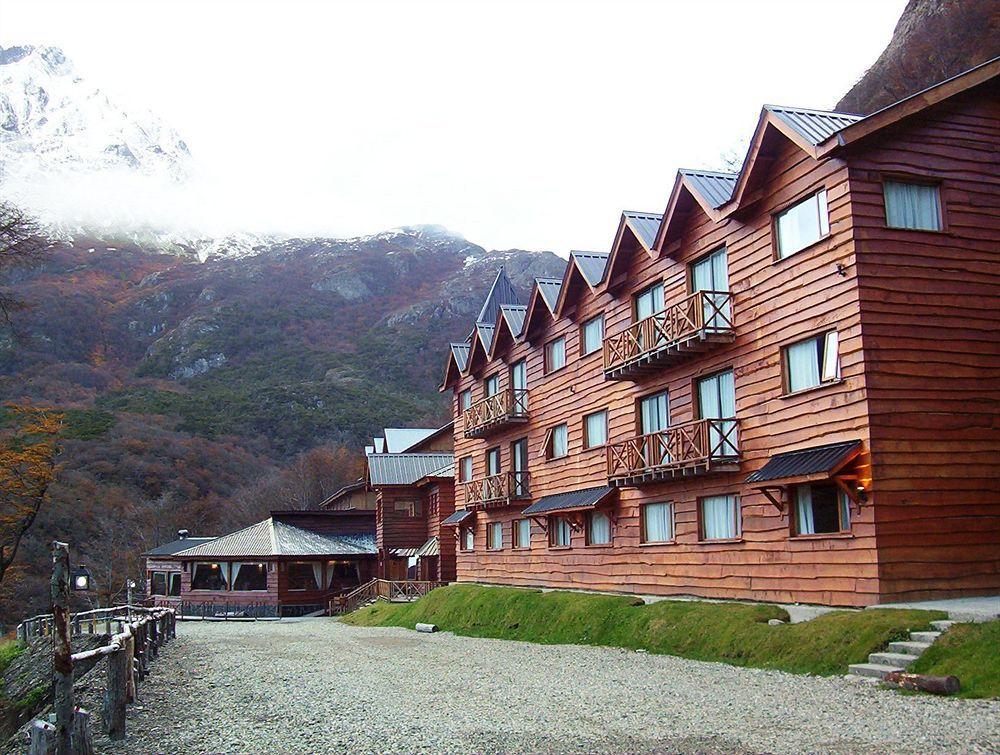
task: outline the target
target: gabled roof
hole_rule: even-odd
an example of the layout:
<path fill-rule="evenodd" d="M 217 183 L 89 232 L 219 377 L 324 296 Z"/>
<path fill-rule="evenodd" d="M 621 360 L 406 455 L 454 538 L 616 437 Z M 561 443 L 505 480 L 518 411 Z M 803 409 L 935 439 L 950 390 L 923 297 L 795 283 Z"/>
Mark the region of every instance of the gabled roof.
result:
<path fill-rule="evenodd" d="M 200 544 L 211 542 L 216 537 L 186 537 L 158 546 L 146 552 L 145 556 L 166 556 L 173 555 L 179 552 Z"/>
<path fill-rule="evenodd" d="M 834 134 L 865 117 L 857 114 L 770 105 L 765 105 L 764 110 L 773 114 L 792 129 L 807 142 L 813 146 L 818 145 Z"/>
<path fill-rule="evenodd" d="M 502 305 L 500 309 L 503 318 L 506 322 L 511 334 L 515 337 L 519 337 L 523 329 L 527 307 L 522 305 Z"/>
<path fill-rule="evenodd" d="M 428 475 L 454 463 L 454 454 L 432 452 L 430 453 L 408 453 L 372 454 L 367 457 L 369 483 L 373 487 L 399 485 L 411 485 Z"/>
<path fill-rule="evenodd" d="M 524 327 L 527 306 L 501 305 L 496 324 L 491 349 L 488 355 L 489 360 L 493 360 L 506 344 L 512 344 L 519 341 Z"/>
<path fill-rule="evenodd" d="M 630 238 L 648 254 L 653 254 L 656 230 L 654 226 L 658 227 L 661 223 L 661 215 L 653 213 L 644 213 L 629 211 L 621 214 L 609 257 L 606 263 L 603 280 L 603 289 L 607 289 L 615 272 L 621 265 L 625 259 L 622 255 L 626 239 Z"/>
<path fill-rule="evenodd" d="M 685 184 L 697 197 L 702 203 L 713 209 L 717 209 L 729 201 L 738 178 L 738 174 L 721 172 L 686 169 L 682 169 L 677 173 L 685 179 Z"/>
<path fill-rule="evenodd" d="M 559 295 L 562 285 L 562 279 L 546 278 L 535 278 L 535 284 L 539 292 L 550 312 L 554 312 L 557 304 Z"/>
<path fill-rule="evenodd" d="M 635 211 L 623 211 L 622 216 L 623 221 L 632 229 L 637 238 L 647 251 L 652 250 L 655 237 L 662 218 L 661 214 Z"/>
<path fill-rule="evenodd" d="M 496 320 L 496 315 L 494 315 L 494 319 L 492 323 L 476 323 L 476 333 L 482 343 L 483 348 L 486 354 L 489 354 L 492 343 L 495 328 L 494 324 Z M 499 314 L 499 309 L 496 313 Z"/>
<path fill-rule="evenodd" d="M 661 254 L 671 239 L 670 233 L 675 227 L 681 217 L 686 217 L 689 210 L 695 206 L 700 207 L 708 217 L 717 222 L 723 217 L 720 208 L 728 202 L 738 179 L 738 174 L 710 171 L 701 171 L 681 168 L 677 173 L 664 216 L 655 241 L 655 247 Z"/>
<path fill-rule="evenodd" d="M 570 258 L 563 277 L 559 291 L 559 295 L 554 313 L 554 317 L 562 317 L 569 297 L 576 296 L 576 292 L 579 286 L 578 279 L 584 283 L 592 292 L 603 280 L 608 259 L 610 253 L 571 251 Z"/>
<path fill-rule="evenodd" d="M 555 318 L 555 309 L 558 303 L 559 293 L 562 286 L 562 280 L 551 278 L 536 278 L 531 297 L 527 308 L 522 336 L 527 337 L 540 315 L 535 313 L 546 311 L 550 318 Z"/>
<path fill-rule="evenodd" d="M 440 389 L 442 391 L 446 390 L 464 371 L 467 365 L 470 351 L 470 344 L 453 342 L 449 344 L 449 355 L 446 367 L 446 371 L 444 379 Z"/>
<path fill-rule="evenodd" d="M 290 556 L 295 557 L 376 554 L 374 527 L 370 533 L 339 534 L 319 532 L 271 517 L 248 527 L 187 549 L 175 554 L 186 559 Z M 339 513 L 344 512 L 310 512 L 317 515 Z"/>
<path fill-rule="evenodd" d="M 501 267 L 487 295 L 476 322 L 492 325 L 495 321 L 500 305 L 505 304 L 517 305 L 521 303 L 513 286 L 503 267 Z"/>
<path fill-rule="evenodd" d="M 339 499 L 352 493 L 365 490 L 366 484 L 363 478 L 359 478 L 357 481 L 343 486 L 325 499 L 319 505 L 319 509 L 327 509 Z"/>

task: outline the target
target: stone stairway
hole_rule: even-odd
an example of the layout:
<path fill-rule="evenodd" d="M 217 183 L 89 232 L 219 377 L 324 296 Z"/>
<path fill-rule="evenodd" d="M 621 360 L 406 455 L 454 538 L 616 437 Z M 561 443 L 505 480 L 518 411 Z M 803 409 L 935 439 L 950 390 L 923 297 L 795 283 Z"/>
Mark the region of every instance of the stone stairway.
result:
<path fill-rule="evenodd" d="M 890 672 L 903 671 L 915 662 L 939 636 L 956 622 L 947 620 L 930 622 L 934 631 L 911 632 L 909 640 L 890 643 L 887 650 L 870 654 L 867 663 L 852 664 L 849 668 L 849 673 L 857 676 L 882 679 Z"/>

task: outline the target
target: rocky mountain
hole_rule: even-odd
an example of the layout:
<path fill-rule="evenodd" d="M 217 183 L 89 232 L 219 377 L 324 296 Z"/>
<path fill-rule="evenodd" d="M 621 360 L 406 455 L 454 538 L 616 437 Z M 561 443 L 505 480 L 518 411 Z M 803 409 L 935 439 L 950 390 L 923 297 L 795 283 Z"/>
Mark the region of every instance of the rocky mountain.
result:
<path fill-rule="evenodd" d="M 837 104 L 836 110 L 868 114 L 943 80 L 1000 55 L 1000 8 L 995 0 L 909 0 L 895 28 L 892 40 L 880 56 L 863 77 Z"/>

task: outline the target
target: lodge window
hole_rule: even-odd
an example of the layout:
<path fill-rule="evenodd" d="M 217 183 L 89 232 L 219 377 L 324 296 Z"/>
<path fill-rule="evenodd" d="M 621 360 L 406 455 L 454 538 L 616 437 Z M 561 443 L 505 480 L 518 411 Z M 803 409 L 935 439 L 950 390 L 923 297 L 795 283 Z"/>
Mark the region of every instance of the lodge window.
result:
<path fill-rule="evenodd" d="M 180 596 L 181 592 L 181 572 L 172 572 L 168 574 L 168 592 L 169 596 Z"/>
<path fill-rule="evenodd" d="M 515 494 L 519 496 L 524 496 L 528 494 L 528 476 L 527 472 L 528 460 L 528 442 L 526 438 L 522 438 L 512 442 L 510 446 L 511 464 L 514 475 Z"/>
<path fill-rule="evenodd" d="M 902 229 L 937 231 L 942 231 L 942 219 L 939 186 L 931 184 L 910 183 L 899 181 L 886 181 L 883 186 L 887 227 Z"/>
<path fill-rule="evenodd" d="M 161 571 L 151 572 L 150 581 L 150 595 L 167 595 L 167 573 Z"/>
<path fill-rule="evenodd" d="M 527 379 L 526 360 L 522 359 L 517 362 L 510 367 L 510 383 L 512 388 L 516 391 L 527 390 Z M 527 408 L 520 405 L 521 401 L 517 398 L 514 400 L 518 403 L 518 408 L 522 409 Z"/>
<path fill-rule="evenodd" d="M 546 343 L 544 353 L 544 370 L 546 374 L 551 373 L 560 369 L 565 366 L 566 362 L 565 357 L 565 338 L 561 337 Z"/>
<path fill-rule="evenodd" d="M 420 500 L 412 499 L 398 499 L 393 501 L 393 508 L 394 512 L 403 514 L 409 517 L 418 517 L 422 515 L 422 506 Z"/>
<path fill-rule="evenodd" d="M 587 521 L 587 545 L 605 545 L 610 544 L 612 539 L 611 528 L 611 521 L 610 517 L 607 513 L 599 511 L 593 511 L 588 514 Z"/>
<path fill-rule="evenodd" d="M 741 533 L 740 510 L 738 496 L 726 494 L 701 498 L 699 502 L 700 526 L 700 536 L 703 541 L 737 539 Z"/>
<path fill-rule="evenodd" d="M 645 504 L 640 507 L 642 540 L 643 543 L 665 543 L 674 541 L 674 511 L 672 503 L 663 502 Z"/>
<path fill-rule="evenodd" d="M 549 539 L 549 543 L 551 547 L 569 547 L 571 543 L 571 527 L 569 521 L 565 517 L 557 516 L 550 516 L 548 521 Z"/>
<path fill-rule="evenodd" d="M 546 459 L 558 459 L 566 456 L 568 452 L 568 426 L 564 423 L 551 428 L 547 433 L 544 445 L 544 454 Z"/>
<path fill-rule="evenodd" d="M 470 408 L 472 403 L 472 393 L 470 389 L 465 389 L 459 395 L 459 405 L 460 411 L 464 412 Z"/>
<path fill-rule="evenodd" d="M 487 450 L 485 455 L 486 465 L 486 476 L 492 476 L 500 474 L 501 470 L 500 461 L 500 450 L 498 446 Z"/>
<path fill-rule="evenodd" d="M 467 482 L 472 479 L 473 471 L 473 460 L 471 456 L 465 456 L 460 459 L 459 474 L 459 482 Z"/>
<path fill-rule="evenodd" d="M 663 310 L 665 306 L 664 287 L 664 283 L 660 282 L 648 287 L 633 297 L 633 307 L 634 319 L 637 322 L 653 315 Z"/>
<path fill-rule="evenodd" d="M 323 566 L 322 562 L 298 562 L 294 561 L 287 564 L 286 570 L 288 590 L 317 590 L 323 581 L 322 574 Z"/>
<path fill-rule="evenodd" d="M 833 484 L 814 484 L 795 486 L 793 499 L 795 504 L 794 523 L 794 534 L 798 536 L 845 533 L 850 531 L 850 524 L 848 498 L 840 488 Z"/>
<path fill-rule="evenodd" d="M 495 395 L 499 392 L 499 374 L 495 374 L 484 380 L 484 388 L 485 396 L 488 397 Z"/>
<path fill-rule="evenodd" d="M 492 550 L 503 549 L 503 542 L 502 523 L 498 522 L 492 522 L 487 525 L 487 549 Z"/>
<path fill-rule="evenodd" d="M 730 299 L 724 292 L 729 292 L 727 257 L 727 249 L 723 247 L 692 263 L 690 279 L 692 294 L 700 291 L 717 292 L 714 302 L 708 300 L 710 295 L 706 295 L 703 305 L 703 322 L 707 328 L 720 328 L 729 327 L 732 320 Z"/>
<path fill-rule="evenodd" d="M 815 243 L 829 234 L 829 217 L 827 201 L 827 193 L 824 189 L 784 210 L 776 215 L 774 224 L 777 241 L 777 257 L 783 259 Z"/>
<path fill-rule="evenodd" d="M 697 383 L 698 407 L 700 419 L 727 420 L 711 424 L 710 429 L 710 448 L 713 453 L 724 456 L 737 456 L 735 425 L 735 386 L 733 369 L 699 379 Z"/>
<path fill-rule="evenodd" d="M 227 590 L 229 585 L 228 572 L 228 564 L 216 562 L 196 562 L 193 566 L 193 571 L 191 585 L 191 590 Z"/>
<path fill-rule="evenodd" d="M 663 392 L 642 398 L 639 402 L 640 434 L 645 435 L 665 431 L 669 425 L 669 401 L 667 392 Z"/>
<path fill-rule="evenodd" d="M 232 566 L 232 583 L 234 591 L 267 591 L 267 568 L 265 563 L 257 562 L 234 562 Z"/>
<path fill-rule="evenodd" d="M 583 422 L 584 446 L 585 449 L 600 447 L 605 445 L 607 441 L 607 410 L 603 410 L 585 416 Z"/>
<path fill-rule="evenodd" d="M 837 330 L 827 332 L 788 346 L 784 348 L 785 387 L 786 393 L 793 393 L 840 380 L 839 347 Z"/>
<path fill-rule="evenodd" d="M 580 337 L 581 349 L 581 356 L 586 356 L 601 349 L 604 336 L 604 318 L 603 314 L 587 320 L 581 327 Z"/>
<path fill-rule="evenodd" d="M 468 551 L 472 551 L 474 548 L 474 530 L 470 527 L 466 527 L 461 529 L 460 547 L 461 545 L 461 550 Z"/>
<path fill-rule="evenodd" d="M 531 545 L 531 523 L 530 519 L 521 519 L 513 521 L 512 532 L 513 548 L 518 549 L 528 549 Z"/>

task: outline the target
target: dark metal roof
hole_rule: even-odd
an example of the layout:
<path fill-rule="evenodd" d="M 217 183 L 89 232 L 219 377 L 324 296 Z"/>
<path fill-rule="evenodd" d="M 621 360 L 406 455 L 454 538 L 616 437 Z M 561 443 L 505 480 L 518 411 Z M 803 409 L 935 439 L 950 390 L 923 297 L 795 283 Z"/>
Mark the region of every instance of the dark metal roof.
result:
<path fill-rule="evenodd" d="M 535 281 L 536 286 L 550 312 L 554 312 L 557 304 L 562 284 L 562 279 L 542 278 L 536 278 Z"/>
<path fill-rule="evenodd" d="M 526 306 L 516 305 L 501 305 L 500 309 L 505 319 L 512 334 L 516 337 L 520 335 L 523 329 L 527 309 Z"/>
<path fill-rule="evenodd" d="M 177 554 L 187 559 L 286 556 L 296 557 L 376 554 L 374 532 L 361 534 L 344 534 L 322 533 L 275 520 L 273 517 L 245 528 L 182 551 Z"/>
<path fill-rule="evenodd" d="M 687 179 L 691 188 L 698 192 L 710 206 L 717 209 L 730 200 L 738 179 L 738 174 L 687 169 L 683 169 L 678 172 Z"/>
<path fill-rule="evenodd" d="M 861 446 L 861 440 L 853 440 L 776 454 L 759 470 L 746 477 L 746 483 L 758 483 L 816 474 L 828 473 L 837 469 L 839 465 Z"/>
<path fill-rule="evenodd" d="M 484 323 L 476 323 L 476 329 L 483 344 L 484 350 L 489 353 L 492 343 L 495 327 Z"/>
<path fill-rule="evenodd" d="M 442 521 L 442 525 L 458 525 L 474 515 L 473 511 L 466 509 L 462 509 L 456 511 L 444 520 Z"/>
<path fill-rule="evenodd" d="M 519 305 L 521 302 L 512 284 L 503 267 L 501 267 L 492 285 L 477 319 L 477 323 L 486 323 L 491 325 L 495 323 L 500 305 L 505 304 Z"/>
<path fill-rule="evenodd" d="M 810 109 L 765 105 L 764 108 L 778 117 L 814 146 L 819 144 L 837 132 L 862 119 L 864 116 L 853 114 L 814 110 Z"/>
<path fill-rule="evenodd" d="M 661 214 L 632 211 L 622 212 L 626 222 L 646 249 L 651 249 L 654 243 L 662 217 Z"/>
<path fill-rule="evenodd" d="M 470 351 L 470 345 L 467 343 L 460 343 L 452 342 L 450 345 L 453 357 L 460 372 L 464 371 L 467 363 Z"/>
<path fill-rule="evenodd" d="M 216 537 L 186 537 L 156 547 L 146 552 L 146 556 L 157 556 L 172 555 L 200 544 L 213 541 Z"/>
<path fill-rule="evenodd" d="M 572 251 L 571 255 L 582 275 L 589 286 L 593 287 L 597 285 L 603 280 L 607 263 L 609 257 L 609 253 L 588 252 L 580 251 Z"/>
<path fill-rule="evenodd" d="M 367 456 L 369 478 L 371 486 L 390 485 L 411 485 L 426 476 L 454 463 L 454 455 L 449 453 L 396 453 L 394 454 L 371 454 Z"/>
<path fill-rule="evenodd" d="M 608 486 L 597 487 L 557 494 L 543 497 L 526 508 L 522 514 L 530 515 L 568 510 L 594 507 L 615 492 L 616 488 Z"/>

